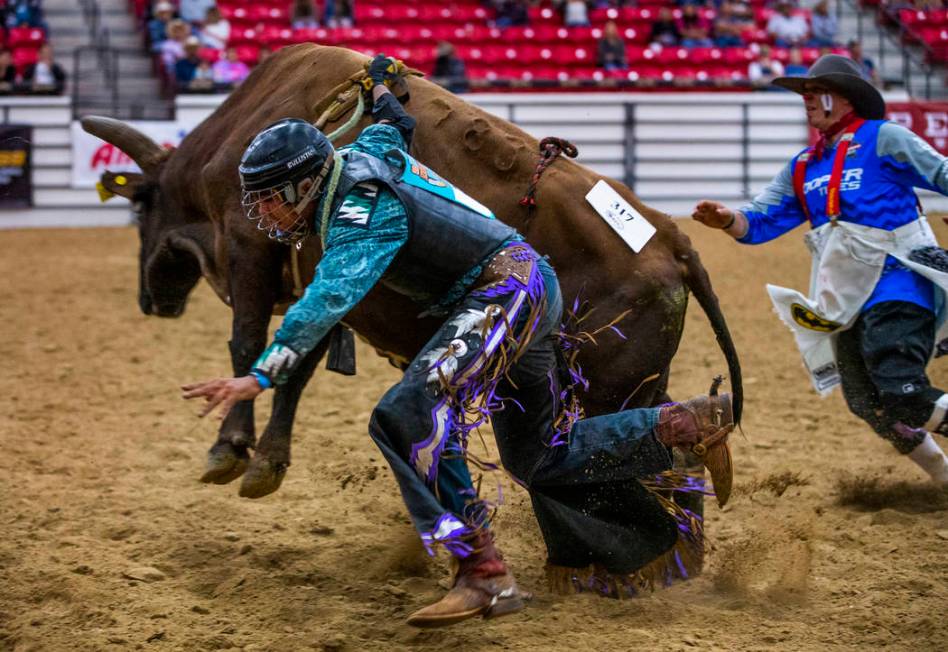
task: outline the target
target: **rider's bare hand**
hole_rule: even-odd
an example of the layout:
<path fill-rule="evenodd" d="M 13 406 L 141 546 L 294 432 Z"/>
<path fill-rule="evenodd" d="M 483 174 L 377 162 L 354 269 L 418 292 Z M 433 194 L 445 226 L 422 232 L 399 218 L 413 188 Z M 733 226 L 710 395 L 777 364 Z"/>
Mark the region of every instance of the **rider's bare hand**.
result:
<path fill-rule="evenodd" d="M 252 400 L 263 391 L 256 378 L 251 375 L 235 378 L 221 378 L 181 386 L 183 392 L 182 397 L 188 399 L 204 397 L 205 404 L 199 416 L 204 417 L 219 407 L 219 418 L 223 419 L 238 402 L 246 400 Z"/>

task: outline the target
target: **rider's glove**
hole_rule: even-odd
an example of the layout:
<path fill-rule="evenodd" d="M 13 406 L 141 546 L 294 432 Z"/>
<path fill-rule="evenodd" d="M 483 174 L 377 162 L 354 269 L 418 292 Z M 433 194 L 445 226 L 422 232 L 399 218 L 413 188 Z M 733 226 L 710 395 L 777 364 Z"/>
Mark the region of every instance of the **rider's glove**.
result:
<path fill-rule="evenodd" d="M 398 62 L 393 58 L 387 57 L 383 54 L 377 54 L 369 64 L 367 72 L 370 79 L 373 85 L 383 85 L 390 86 L 398 77 Z"/>

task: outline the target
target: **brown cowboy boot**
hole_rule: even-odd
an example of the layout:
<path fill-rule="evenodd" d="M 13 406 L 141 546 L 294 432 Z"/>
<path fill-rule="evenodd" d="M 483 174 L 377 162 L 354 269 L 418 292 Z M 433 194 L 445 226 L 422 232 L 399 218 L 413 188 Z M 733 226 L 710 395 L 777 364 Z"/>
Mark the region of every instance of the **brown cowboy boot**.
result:
<path fill-rule="evenodd" d="M 489 619 L 520 611 L 531 595 L 520 591 L 513 577 L 493 543 L 491 534 L 485 531 L 475 539 L 474 545 L 479 547 L 469 557 L 460 560 L 453 587 L 442 599 L 435 603 L 412 613 L 407 620 L 408 625 L 424 628 L 430 628 L 446 626 L 477 616 Z"/>
<path fill-rule="evenodd" d="M 710 395 L 696 397 L 682 403 L 677 403 L 662 407 L 656 431 L 657 439 L 664 445 L 689 450 L 700 457 L 710 473 L 718 503 L 723 507 L 729 499 L 733 482 L 733 470 L 731 453 L 727 440 L 729 434 L 734 428 L 732 396 L 728 393 L 718 395 L 714 386 Z"/>

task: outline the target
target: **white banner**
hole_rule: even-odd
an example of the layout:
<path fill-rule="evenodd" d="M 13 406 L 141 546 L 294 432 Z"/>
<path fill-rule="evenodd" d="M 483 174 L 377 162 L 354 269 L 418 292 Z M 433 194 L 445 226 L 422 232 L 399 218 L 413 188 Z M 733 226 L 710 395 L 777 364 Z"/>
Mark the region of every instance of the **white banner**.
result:
<path fill-rule="evenodd" d="M 85 132 L 78 121 L 74 121 L 71 126 L 72 136 L 72 188 L 94 188 L 102 173 L 106 170 L 114 171 L 140 172 L 139 167 L 120 149 Z M 131 121 L 127 123 L 147 135 L 162 146 L 168 148 L 177 147 L 193 126 L 183 125 L 175 121 Z"/>

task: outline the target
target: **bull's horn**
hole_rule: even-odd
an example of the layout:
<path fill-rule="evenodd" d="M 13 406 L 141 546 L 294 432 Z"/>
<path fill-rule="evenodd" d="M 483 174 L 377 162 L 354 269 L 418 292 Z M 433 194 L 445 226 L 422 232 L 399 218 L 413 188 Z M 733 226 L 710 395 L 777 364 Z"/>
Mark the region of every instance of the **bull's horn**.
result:
<path fill-rule="evenodd" d="M 162 162 L 167 155 L 167 151 L 163 149 L 149 137 L 126 123 L 112 118 L 100 116 L 87 116 L 82 118 L 80 122 L 83 129 L 88 133 L 116 146 L 136 162 L 146 175 L 154 175 Z"/>

